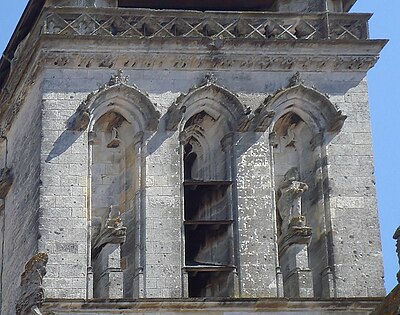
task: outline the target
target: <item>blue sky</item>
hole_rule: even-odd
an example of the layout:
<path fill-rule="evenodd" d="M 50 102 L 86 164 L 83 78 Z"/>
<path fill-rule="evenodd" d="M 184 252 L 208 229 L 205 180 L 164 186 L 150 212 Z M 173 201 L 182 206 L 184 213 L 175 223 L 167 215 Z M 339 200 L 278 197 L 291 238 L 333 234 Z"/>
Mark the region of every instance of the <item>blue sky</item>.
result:
<path fill-rule="evenodd" d="M 375 160 L 375 172 L 378 195 L 378 202 L 380 214 L 381 231 L 384 255 L 386 288 L 389 292 L 396 284 L 396 274 L 398 270 L 397 257 L 395 251 L 395 244 L 392 236 L 400 222 L 400 139 L 400 108 L 398 103 L 400 99 L 399 91 L 400 91 L 399 67 L 400 47 L 399 33 L 400 27 L 400 0 L 359 0 L 352 10 L 354 12 L 375 12 L 370 22 L 370 32 L 371 38 L 387 38 L 391 40 L 382 53 L 381 58 L 377 65 L 368 74 L 371 112 Z M 17 0 L 9 1 L 3 0 L 0 12 L 0 52 L 4 50 L 25 7 L 28 0 Z"/>

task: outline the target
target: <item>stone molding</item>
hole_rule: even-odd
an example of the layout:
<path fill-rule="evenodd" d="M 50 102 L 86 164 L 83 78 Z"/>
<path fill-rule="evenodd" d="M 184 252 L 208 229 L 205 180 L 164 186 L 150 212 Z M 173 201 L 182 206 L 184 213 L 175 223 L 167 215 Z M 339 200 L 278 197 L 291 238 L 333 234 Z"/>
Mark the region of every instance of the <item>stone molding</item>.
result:
<path fill-rule="evenodd" d="M 44 310 L 57 314 L 61 314 L 65 313 L 65 309 L 72 311 L 78 311 L 83 314 L 96 314 L 100 311 L 117 309 L 123 311 L 127 314 L 153 314 L 161 309 L 178 314 L 184 312 L 189 315 L 194 314 L 198 314 L 200 309 L 204 314 L 209 314 L 229 312 L 237 312 L 239 307 L 242 314 L 247 314 L 251 315 L 260 313 L 260 315 L 270 312 L 275 312 L 277 315 L 280 312 L 302 312 L 306 307 L 322 314 L 351 314 L 358 311 L 367 314 L 373 310 L 382 300 L 382 298 L 354 298 L 323 300 L 318 301 L 314 300 L 294 299 L 289 300 L 284 298 L 256 299 L 221 299 L 215 298 L 210 300 L 204 299 L 145 299 L 132 301 L 126 300 L 108 300 L 88 301 L 71 300 L 67 301 L 59 300 L 47 300 L 44 306 Z"/>
<path fill-rule="evenodd" d="M 185 94 L 181 94 L 168 110 L 167 114 L 168 116 L 166 128 L 169 131 L 176 131 L 180 125 L 183 125 L 185 120 L 191 117 L 202 110 L 206 110 L 209 115 L 216 119 L 222 114 L 230 116 L 229 120 L 232 124 L 231 129 L 236 131 L 240 127 L 243 120 L 246 120 L 250 110 L 245 108 L 236 95 L 225 88 L 216 84 L 217 79 L 215 77 L 212 73 L 208 73 L 202 81 L 199 86 L 195 85 Z M 205 100 L 205 105 L 201 107 L 196 106 L 196 103 L 202 100 Z"/>
<path fill-rule="evenodd" d="M 376 63 L 378 54 L 387 41 L 368 41 L 368 21 L 370 14 L 309 13 L 300 15 L 287 13 L 209 13 L 177 11 L 159 11 L 138 9 L 104 8 L 58 8 L 46 7 L 34 27 L 16 49 L 13 58 L 9 57 L 10 69 L 1 83 L 0 102 L 1 129 L 6 133 L 20 108 L 25 101 L 27 91 L 37 78 L 37 74 L 43 67 L 135 69 L 222 69 L 327 71 L 367 71 Z M 72 46 L 83 44 L 87 48 L 88 41 L 108 38 L 105 46 L 117 39 L 119 44 L 126 42 L 130 48 L 135 47 L 132 52 L 118 54 L 85 52 L 74 50 Z M 197 46 L 195 53 L 181 55 L 181 50 L 175 51 L 154 51 L 157 56 L 135 49 L 142 46 L 165 47 L 165 41 L 187 47 L 192 44 Z M 321 49 L 322 45 L 329 50 L 336 46 L 342 48 L 327 55 L 317 56 L 303 52 L 316 48 Z M 265 50 L 265 46 L 277 48 L 280 52 L 287 51 L 287 45 L 298 47 L 285 56 Z M 240 52 L 235 49 L 244 45 L 258 49 L 261 54 L 249 58 L 246 47 Z M 144 26 L 156 29 L 154 34 L 138 33 L 132 30 Z M 177 31 L 182 23 L 194 30 L 182 34 Z M 97 31 L 88 33 L 85 23 L 94 24 Z M 228 53 L 222 57 L 209 52 L 217 52 L 224 48 Z M 60 44 L 63 40 L 69 43 L 65 52 Z M 200 40 L 206 51 L 202 53 L 198 51 Z M 141 20 L 129 25 L 128 19 L 139 18 Z M 52 41 L 57 41 L 57 51 L 52 51 Z M 176 29 L 177 33 L 164 31 L 169 27 Z M 359 48 L 348 50 L 355 45 Z"/>
<path fill-rule="evenodd" d="M 314 128 L 317 134 L 321 132 L 335 133 L 339 133 L 347 117 L 329 100 L 328 96 L 323 94 L 314 88 L 303 85 L 303 83 L 297 84 L 297 82 L 294 83 L 290 80 L 288 87 L 279 90 L 266 98 L 264 107 L 276 113 L 273 124 L 288 110 L 295 103 L 296 110 L 300 113 L 303 113 L 302 119 L 306 121 L 310 127 Z"/>
<path fill-rule="evenodd" d="M 142 92 L 134 85 L 128 85 L 129 78 L 123 75 L 122 70 L 118 70 L 117 74 L 112 76 L 109 81 L 109 82 L 100 87 L 97 91 L 90 93 L 77 109 L 75 114 L 69 127 L 70 130 L 82 131 L 86 129 L 91 121 L 95 120 L 94 116 L 97 111 L 101 112 L 97 116 L 104 114 L 100 107 L 106 103 L 107 108 L 106 111 L 112 110 L 113 100 L 116 98 L 123 98 L 126 102 L 128 107 L 139 107 L 139 111 L 141 117 L 137 117 L 133 112 L 132 117 L 140 122 L 140 127 L 142 131 L 145 130 L 155 131 L 157 128 L 161 114 L 155 107 L 146 94 Z"/>

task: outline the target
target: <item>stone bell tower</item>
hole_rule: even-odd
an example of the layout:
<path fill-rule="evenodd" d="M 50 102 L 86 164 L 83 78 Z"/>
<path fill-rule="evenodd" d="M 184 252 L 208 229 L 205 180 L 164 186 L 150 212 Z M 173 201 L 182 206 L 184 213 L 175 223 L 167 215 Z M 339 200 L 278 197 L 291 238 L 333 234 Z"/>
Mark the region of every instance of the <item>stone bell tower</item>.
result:
<path fill-rule="evenodd" d="M 386 41 L 368 39 L 368 21 L 371 15 L 348 13 L 355 0 L 252 0 L 244 1 L 118 0 L 31 0 L 0 62 L 0 196 L 2 201 L 0 214 L 1 308 L 3 314 L 107 314 L 117 310 L 127 314 L 194 314 L 198 312 L 213 314 L 369 314 L 379 303 L 384 293 L 380 237 L 375 195 L 366 74 L 373 67 Z"/>

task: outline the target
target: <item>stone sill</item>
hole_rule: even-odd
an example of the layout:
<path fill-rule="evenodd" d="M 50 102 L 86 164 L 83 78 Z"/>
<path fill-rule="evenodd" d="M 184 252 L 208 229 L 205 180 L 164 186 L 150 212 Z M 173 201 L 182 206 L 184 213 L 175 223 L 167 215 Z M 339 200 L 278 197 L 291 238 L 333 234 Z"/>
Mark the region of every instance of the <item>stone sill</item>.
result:
<path fill-rule="evenodd" d="M 59 312 L 66 310 L 75 312 L 78 310 L 88 314 L 99 311 L 110 310 L 117 310 L 120 312 L 135 314 L 136 313 L 145 314 L 154 312 L 161 313 L 160 310 L 171 312 L 192 312 L 205 311 L 209 314 L 222 314 L 225 312 L 239 311 L 243 314 L 269 313 L 290 312 L 296 311 L 296 314 L 320 314 L 336 312 L 339 314 L 368 314 L 376 308 L 383 300 L 383 298 L 365 298 L 345 298 L 324 300 L 306 299 L 262 298 L 258 299 L 214 299 L 210 298 L 198 299 L 158 299 L 124 300 L 95 300 L 87 302 L 80 300 L 69 300 L 47 299 L 43 306 L 44 312 Z"/>

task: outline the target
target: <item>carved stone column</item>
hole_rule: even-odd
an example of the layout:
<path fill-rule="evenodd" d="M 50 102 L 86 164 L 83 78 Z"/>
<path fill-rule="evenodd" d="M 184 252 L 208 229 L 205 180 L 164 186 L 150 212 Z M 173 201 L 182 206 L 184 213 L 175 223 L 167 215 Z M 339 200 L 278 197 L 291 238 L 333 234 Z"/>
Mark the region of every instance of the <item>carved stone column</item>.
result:
<path fill-rule="evenodd" d="M 237 230 L 238 215 L 237 212 L 237 203 L 232 203 L 237 199 L 234 186 L 230 185 L 228 189 L 230 198 L 228 198 L 227 205 L 231 212 L 231 217 L 233 218 L 232 235 L 233 235 L 231 245 L 233 249 L 232 254 L 232 262 L 234 262 L 236 269 L 233 273 L 234 280 L 233 285 L 234 286 L 233 290 L 235 298 L 240 296 L 240 280 L 237 267 L 238 265 L 237 258 L 239 255 L 238 247 L 239 249 L 239 242 Z M 233 167 L 236 159 L 234 149 L 235 133 L 229 133 L 223 137 L 220 143 L 222 150 L 225 154 L 226 180 L 233 181 L 235 176 Z"/>
<path fill-rule="evenodd" d="M 143 180 L 142 176 L 143 172 L 142 170 L 143 160 L 143 153 L 142 155 L 144 134 L 143 132 L 139 132 L 134 136 L 133 143 L 133 147 L 135 154 L 135 177 L 138 181 L 135 196 L 135 204 L 133 209 L 130 210 L 134 211 L 133 217 L 135 221 L 131 224 L 129 233 L 133 233 L 128 242 L 134 241 L 134 245 L 126 243 L 126 250 L 130 252 L 134 251 L 133 258 L 134 256 L 134 263 L 125 271 L 128 273 L 125 281 L 130 281 L 131 283 L 127 285 L 132 287 L 132 291 L 129 297 L 138 298 L 144 298 L 144 291 L 145 287 L 144 280 L 144 255 L 143 251 L 144 245 L 144 230 L 143 226 L 144 222 L 143 219 L 145 215 L 143 212 L 145 210 L 143 204 Z"/>
<path fill-rule="evenodd" d="M 119 244 L 106 244 L 98 255 L 94 264 L 94 284 L 95 282 L 94 291 L 94 296 L 98 298 L 109 298 L 114 299 L 123 298 L 123 273 L 121 269 L 121 250 Z"/>

